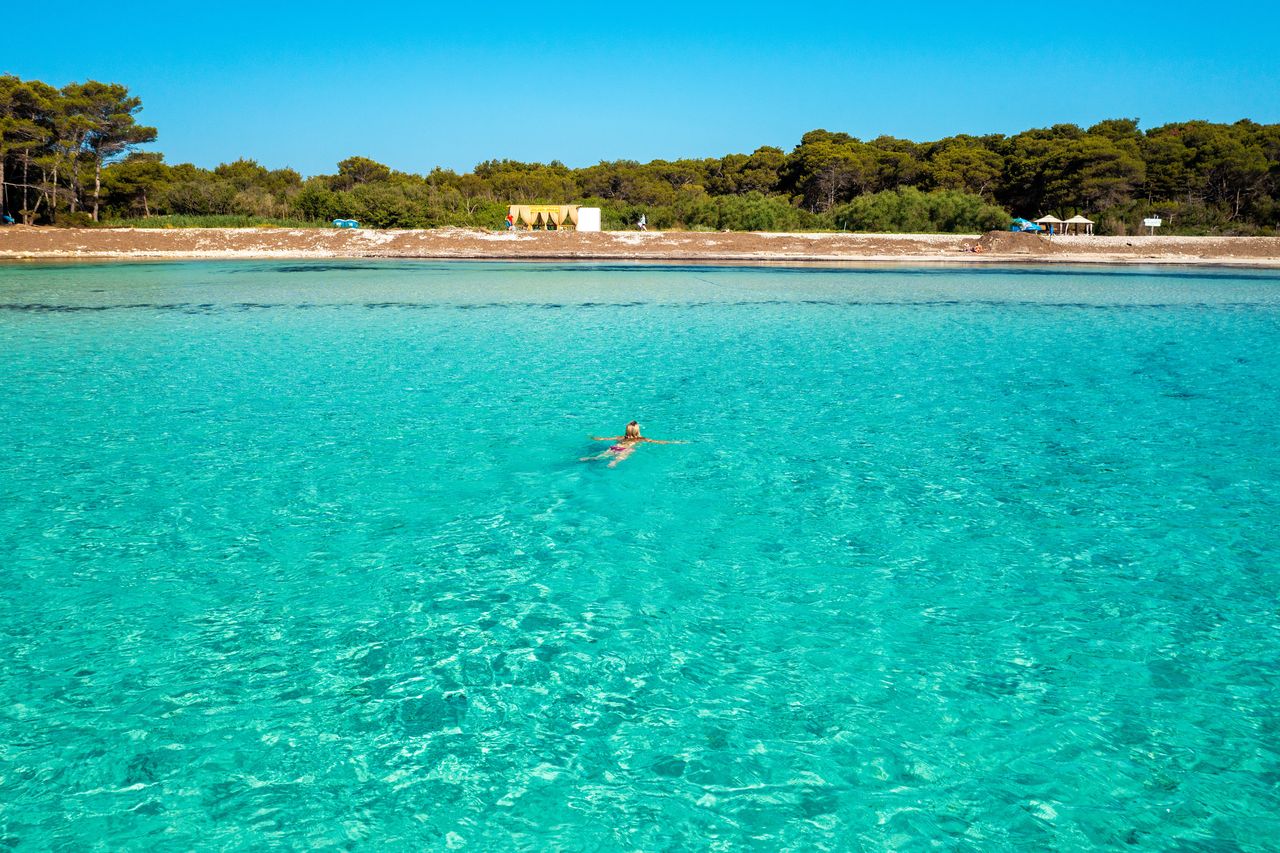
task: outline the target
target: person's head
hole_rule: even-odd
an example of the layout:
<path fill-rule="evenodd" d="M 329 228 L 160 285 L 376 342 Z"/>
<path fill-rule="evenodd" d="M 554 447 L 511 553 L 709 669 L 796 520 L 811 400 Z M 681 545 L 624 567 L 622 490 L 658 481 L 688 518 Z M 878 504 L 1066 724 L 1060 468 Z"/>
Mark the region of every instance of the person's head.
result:
<path fill-rule="evenodd" d="M 641 437 L 640 428 L 637 422 L 634 420 L 627 424 L 625 431 L 625 438 L 630 439 L 637 439 Z"/>

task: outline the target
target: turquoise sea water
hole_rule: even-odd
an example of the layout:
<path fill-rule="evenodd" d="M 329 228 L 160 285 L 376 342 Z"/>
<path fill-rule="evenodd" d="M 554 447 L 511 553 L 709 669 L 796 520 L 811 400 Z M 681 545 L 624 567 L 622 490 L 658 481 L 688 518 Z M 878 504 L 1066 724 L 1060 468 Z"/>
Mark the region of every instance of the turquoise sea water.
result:
<path fill-rule="evenodd" d="M 0 267 L 0 844 L 21 849 L 121 849 L 814 850 L 1275 849 L 1280 833 L 1280 283 L 1277 273 L 1055 269 L 818 270 L 362 263 L 235 263 Z M 578 461 L 634 417 L 649 435 L 690 443 L 643 447 L 616 468 Z"/>

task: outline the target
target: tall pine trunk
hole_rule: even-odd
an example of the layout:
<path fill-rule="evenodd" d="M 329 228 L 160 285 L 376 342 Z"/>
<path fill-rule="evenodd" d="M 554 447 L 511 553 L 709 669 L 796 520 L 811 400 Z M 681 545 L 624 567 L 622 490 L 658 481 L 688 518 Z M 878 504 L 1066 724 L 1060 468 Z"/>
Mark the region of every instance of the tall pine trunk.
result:
<path fill-rule="evenodd" d="M 31 224 L 31 218 L 27 212 L 29 207 L 29 174 L 30 156 L 29 149 L 24 150 L 23 165 L 23 189 L 22 210 L 21 212 L 24 224 Z"/>
<path fill-rule="evenodd" d="M 79 159 L 78 156 L 72 161 L 72 167 L 71 186 L 70 191 L 71 195 L 70 200 L 70 212 L 73 213 L 77 210 L 80 193 L 79 172 Z"/>
<path fill-rule="evenodd" d="M 6 159 L 4 155 L 0 153 L 0 218 L 7 213 L 7 187 L 5 181 L 5 171 Z"/>
<path fill-rule="evenodd" d="M 94 222 L 99 222 L 99 209 L 101 182 L 101 174 L 102 162 L 100 159 L 95 162 L 95 179 L 93 209 L 92 217 Z"/>

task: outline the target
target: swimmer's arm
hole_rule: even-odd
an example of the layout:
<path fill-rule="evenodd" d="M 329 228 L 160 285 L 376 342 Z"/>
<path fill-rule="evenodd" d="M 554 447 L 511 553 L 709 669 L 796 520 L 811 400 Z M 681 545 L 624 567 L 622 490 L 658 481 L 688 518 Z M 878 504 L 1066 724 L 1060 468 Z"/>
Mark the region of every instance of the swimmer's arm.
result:
<path fill-rule="evenodd" d="M 679 440 L 658 440 L 646 438 L 642 438 L 641 440 L 648 443 L 667 444 L 686 444 L 690 442 Z"/>
<path fill-rule="evenodd" d="M 593 441 L 615 441 L 622 440 L 626 437 L 624 436 L 604 437 L 590 436 L 589 435 L 589 439 Z"/>

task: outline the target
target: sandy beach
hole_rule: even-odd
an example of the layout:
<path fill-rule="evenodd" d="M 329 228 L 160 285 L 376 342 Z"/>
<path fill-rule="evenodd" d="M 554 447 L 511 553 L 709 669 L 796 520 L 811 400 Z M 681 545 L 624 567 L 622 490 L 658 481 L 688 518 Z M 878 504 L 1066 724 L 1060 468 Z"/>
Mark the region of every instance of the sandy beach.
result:
<path fill-rule="evenodd" d="M 994 231 L 985 235 L 896 235 L 835 233 L 575 232 L 496 232 L 454 228 L 431 230 L 359 230 L 256 228 L 234 229 L 65 229 L 16 226 L 0 229 L 0 260 L 85 259 L 311 258 L 398 258 L 524 260 L 613 260 L 759 263 L 782 262 L 821 263 L 895 262 L 956 263 L 1000 262 L 1143 264 L 1205 264 L 1280 267 L 1280 237 L 1180 237 L 1146 236 L 1114 237 L 1079 236 L 1050 238 Z"/>

